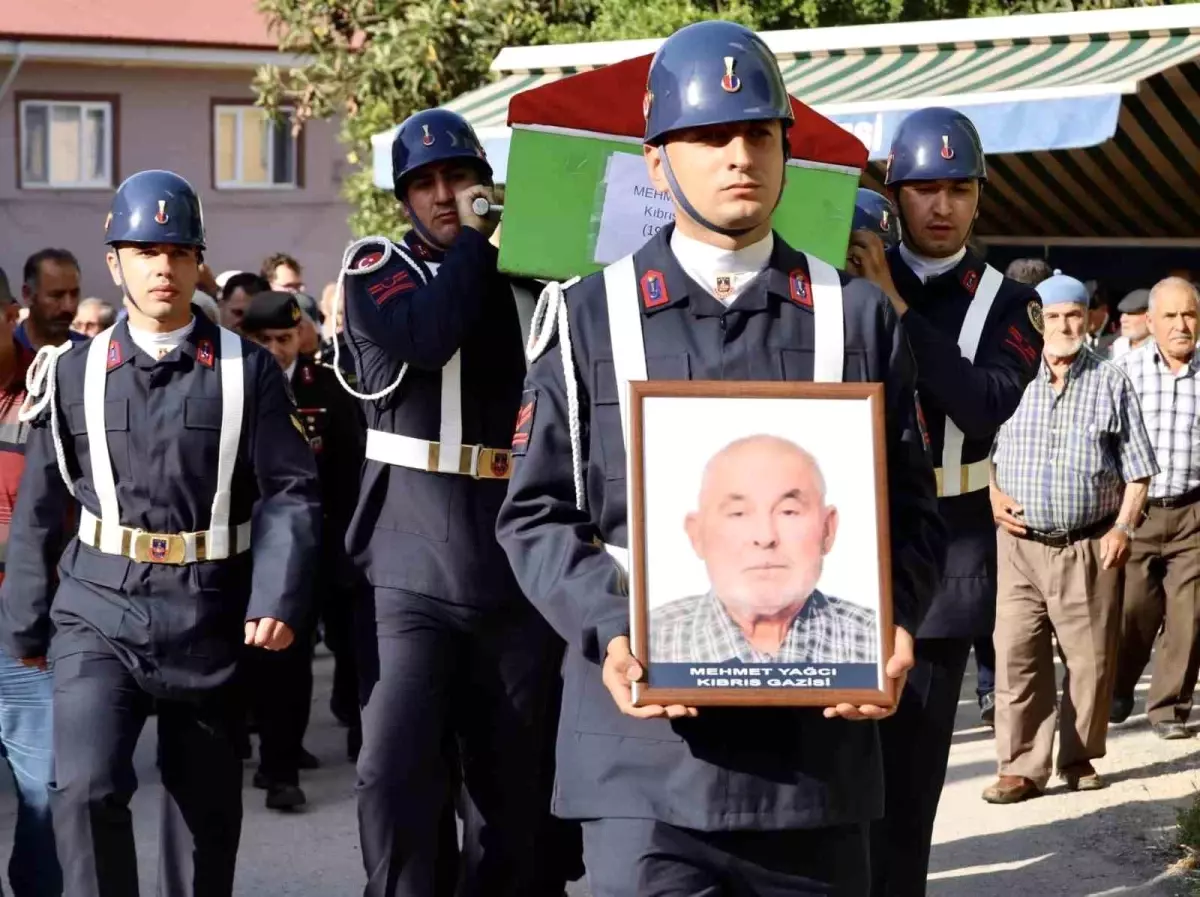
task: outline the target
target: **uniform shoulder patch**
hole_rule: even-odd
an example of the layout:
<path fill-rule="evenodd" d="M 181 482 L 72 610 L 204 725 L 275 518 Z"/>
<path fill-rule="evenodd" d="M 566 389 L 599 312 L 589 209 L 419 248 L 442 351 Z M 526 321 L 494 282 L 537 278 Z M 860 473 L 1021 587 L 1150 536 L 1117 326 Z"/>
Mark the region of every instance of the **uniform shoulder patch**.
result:
<path fill-rule="evenodd" d="M 640 279 L 640 283 L 644 307 L 648 309 L 653 309 L 664 305 L 670 302 L 664 275 L 658 270 L 647 270 Z"/>
<path fill-rule="evenodd" d="M 1032 325 L 1039 334 L 1044 334 L 1044 322 L 1041 304 L 1035 300 L 1030 300 L 1027 305 L 1027 314 Z"/>
<path fill-rule="evenodd" d="M 513 456 L 524 456 L 527 452 L 531 439 L 538 395 L 536 390 L 524 390 L 514 430 L 511 447 Z"/>
<path fill-rule="evenodd" d="M 788 276 L 789 296 L 795 304 L 811 309 L 813 305 L 811 282 L 807 270 L 803 268 L 796 268 L 791 271 Z"/>
<path fill-rule="evenodd" d="M 212 342 L 207 339 L 198 340 L 196 354 L 197 362 L 206 367 L 211 368 L 214 366 L 214 347 Z"/>
<path fill-rule="evenodd" d="M 124 361 L 120 344 L 114 339 L 110 339 L 107 353 L 106 366 L 106 370 L 111 370 L 120 365 Z"/>
<path fill-rule="evenodd" d="M 973 268 L 967 268 L 962 277 L 961 281 L 962 285 L 969 295 L 974 297 L 980 281 L 980 273 Z"/>
<path fill-rule="evenodd" d="M 393 263 L 365 276 L 367 293 L 378 308 L 394 299 L 417 288 L 417 282 L 409 271 L 397 257 Z"/>

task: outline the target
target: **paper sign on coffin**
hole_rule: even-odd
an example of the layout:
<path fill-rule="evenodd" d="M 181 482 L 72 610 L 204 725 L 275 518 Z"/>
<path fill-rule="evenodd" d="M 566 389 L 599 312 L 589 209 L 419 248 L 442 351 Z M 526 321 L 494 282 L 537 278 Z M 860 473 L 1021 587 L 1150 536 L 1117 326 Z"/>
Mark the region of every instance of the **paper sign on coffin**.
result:
<path fill-rule="evenodd" d="M 592 272 L 636 249 L 674 218 L 671 202 L 650 185 L 642 155 L 643 101 L 651 55 L 647 55 L 562 79 L 515 95 L 509 104 L 508 123 L 512 127 L 500 261 L 501 269 L 516 275 L 562 280 Z M 860 140 L 792 97 L 795 122 L 788 135 L 791 151 L 786 188 L 774 218 L 776 230 L 791 244 L 841 268 L 844 264 L 856 190 L 869 153 Z"/>

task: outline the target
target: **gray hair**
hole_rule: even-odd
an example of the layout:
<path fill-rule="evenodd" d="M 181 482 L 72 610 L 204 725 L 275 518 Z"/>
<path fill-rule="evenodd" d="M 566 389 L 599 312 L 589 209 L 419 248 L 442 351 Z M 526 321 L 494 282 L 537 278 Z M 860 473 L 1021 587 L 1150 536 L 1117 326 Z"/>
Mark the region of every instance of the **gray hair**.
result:
<path fill-rule="evenodd" d="M 817 460 L 813 454 L 796 443 L 788 439 L 768 434 L 756 434 L 735 439 L 713 455 L 705 465 L 702 477 L 701 491 L 717 461 L 745 446 L 763 444 L 777 447 L 798 455 L 807 462 L 812 469 L 821 501 L 825 501 L 827 493 L 824 475 Z"/>
<path fill-rule="evenodd" d="M 1148 313 L 1153 311 L 1155 298 L 1161 290 L 1179 289 L 1189 296 L 1200 310 L 1200 291 L 1195 284 L 1182 277 L 1170 276 L 1161 280 L 1152 287 L 1150 291 L 1147 309 Z"/>
<path fill-rule="evenodd" d="M 95 297 L 90 297 L 83 300 L 79 303 L 77 313 L 89 308 L 99 308 L 99 323 L 102 329 L 109 327 L 115 322 L 117 313 L 116 308 L 110 303 L 103 299 Z"/>

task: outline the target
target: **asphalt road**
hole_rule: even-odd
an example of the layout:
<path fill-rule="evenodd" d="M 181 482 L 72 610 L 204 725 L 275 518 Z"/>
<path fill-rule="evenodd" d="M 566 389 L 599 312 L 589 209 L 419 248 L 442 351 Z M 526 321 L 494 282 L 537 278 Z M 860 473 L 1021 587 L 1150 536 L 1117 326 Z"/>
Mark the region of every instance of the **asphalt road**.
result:
<path fill-rule="evenodd" d="M 1166 743 L 1153 737 L 1142 715 L 1111 732 L 1109 756 L 1096 765 L 1114 784 L 1106 791 L 1068 795 L 1058 784 L 1043 798 L 1013 807 L 992 807 L 979 800 L 980 791 L 995 776 L 995 752 L 990 732 L 979 725 L 971 674 L 963 686 L 954 745 L 934 839 L 929 890 L 930 897 L 1008 897 L 1015 893 L 1036 893 L 1067 897 L 1121 894 L 1175 894 L 1165 883 L 1144 886 L 1179 855 L 1170 843 L 1175 811 L 1196 790 L 1195 770 L 1200 759 L 1200 740 Z M 312 722 L 305 745 L 323 761 L 322 769 L 302 775 L 310 804 L 301 812 L 285 815 L 265 810 L 262 793 L 249 786 L 255 765 L 245 766 L 245 815 L 236 887 L 238 897 L 349 897 L 361 893 L 363 878 L 356 828 L 353 769 L 345 756 L 345 730 L 337 726 L 327 707 L 333 660 L 324 653 L 316 661 L 316 692 Z M 142 785 L 133 802 L 143 895 L 154 895 L 160 789 L 154 761 L 155 736 L 153 719 L 139 744 L 135 765 Z M 0 869 L 7 869 L 15 815 L 15 800 L 9 778 L 0 773 Z M 569 897 L 588 897 L 587 887 L 578 882 L 569 887 Z"/>

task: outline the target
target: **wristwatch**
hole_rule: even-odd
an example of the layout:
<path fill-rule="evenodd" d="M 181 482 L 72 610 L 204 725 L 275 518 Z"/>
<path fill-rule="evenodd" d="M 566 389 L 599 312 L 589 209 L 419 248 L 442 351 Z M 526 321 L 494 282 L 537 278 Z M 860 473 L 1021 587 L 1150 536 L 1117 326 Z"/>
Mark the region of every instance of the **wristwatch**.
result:
<path fill-rule="evenodd" d="M 1123 532 L 1130 540 L 1134 540 L 1136 536 L 1134 528 L 1128 524 L 1119 522 L 1114 524 L 1113 529 Z"/>

